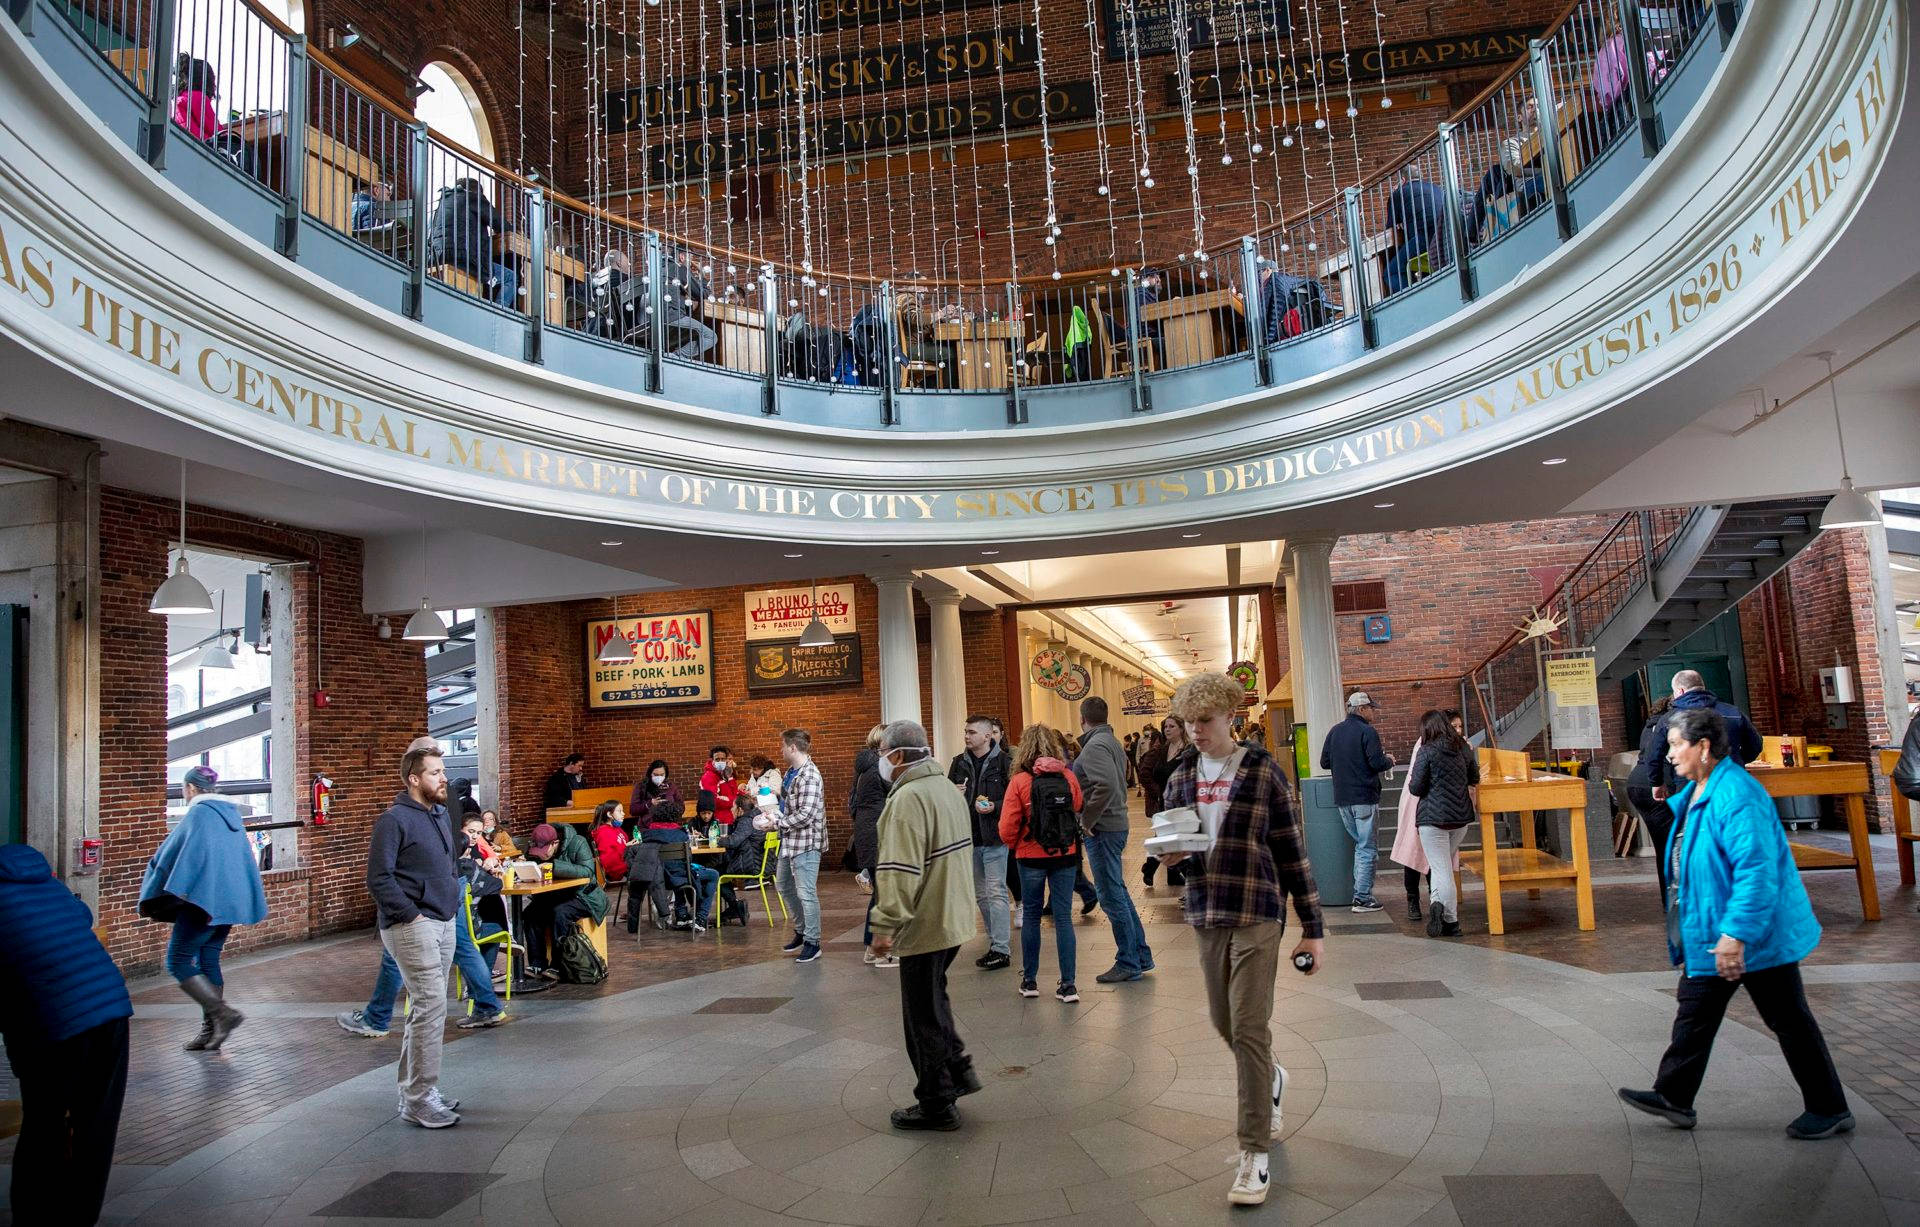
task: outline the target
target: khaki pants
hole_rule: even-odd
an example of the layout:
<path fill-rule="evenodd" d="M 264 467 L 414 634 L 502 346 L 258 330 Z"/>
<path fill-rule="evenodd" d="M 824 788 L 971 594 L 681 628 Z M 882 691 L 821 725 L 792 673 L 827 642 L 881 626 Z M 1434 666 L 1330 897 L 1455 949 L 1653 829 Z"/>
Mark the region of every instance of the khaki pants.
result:
<path fill-rule="evenodd" d="M 410 999 L 410 1011 L 403 1034 L 397 1076 L 404 1104 L 410 1110 L 420 1110 L 426 1107 L 428 1092 L 437 1086 L 441 1063 L 444 1025 L 447 1013 L 447 984 L 455 947 L 455 921 L 438 921 L 422 914 L 410 922 L 381 930 L 380 937 L 399 969 Z"/>
<path fill-rule="evenodd" d="M 1266 922 L 1243 927 L 1202 927 L 1195 931 L 1212 1022 L 1235 1056 L 1239 1110 L 1237 1135 L 1242 1150 L 1260 1152 L 1269 1150 L 1272 1116 L 1271 1087 L 1273 1065 L 1270 1023 L 1282 933 L 1280 922 Z"/>

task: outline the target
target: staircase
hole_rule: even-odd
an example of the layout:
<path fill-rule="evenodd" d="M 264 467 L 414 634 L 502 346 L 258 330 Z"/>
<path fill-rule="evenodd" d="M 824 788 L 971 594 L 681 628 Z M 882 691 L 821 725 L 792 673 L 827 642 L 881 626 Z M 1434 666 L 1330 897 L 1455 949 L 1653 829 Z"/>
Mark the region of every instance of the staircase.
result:
<path fill-rule="evenodd" d="M 1541 611 L 1565 622 L 1550 647 L 1592 647 L 1600 679 L 1617 682 L 1673 649 L 1779 571 L 1816 537 L 1826 497 L 1681 509 L 1663 509 L 1625 514 L 1541 604 Z M 1541 734 L 1544 716 L 1532 644 L 1517 630 L 1460 681 L 1461 707 L 1475 743 L 1524 748 Z"/>

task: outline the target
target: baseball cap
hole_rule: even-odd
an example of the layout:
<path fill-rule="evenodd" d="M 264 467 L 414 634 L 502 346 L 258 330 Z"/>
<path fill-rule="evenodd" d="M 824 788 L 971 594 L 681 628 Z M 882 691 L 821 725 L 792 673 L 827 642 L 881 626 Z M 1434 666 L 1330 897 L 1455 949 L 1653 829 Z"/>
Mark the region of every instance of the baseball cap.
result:
<path fill-rule="evenodd" d="M 529 846 L 541 846 L 558 843 L 560 838 L 558 830 L 554 825 L 546 823 L 540 823 L 532 830 L 529 840 Z"/>
<path fill-rule="evenodd" d="M 1347 697 L 1347 706 L 1349 710 L 1365 707 L 1379 707 L 1365 691 L 1354 691 Z"/>

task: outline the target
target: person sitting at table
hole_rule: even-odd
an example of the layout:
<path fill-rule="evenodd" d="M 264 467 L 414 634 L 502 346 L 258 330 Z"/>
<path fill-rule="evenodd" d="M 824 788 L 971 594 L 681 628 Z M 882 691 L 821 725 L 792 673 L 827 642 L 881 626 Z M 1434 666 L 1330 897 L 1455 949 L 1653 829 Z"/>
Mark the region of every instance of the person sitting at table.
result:
<path fill-rule="evenodd" d="M 559 768 L 548 777 L 543 789 L 543 805 L 546 809 L 571 807 L 573 791 L 586 787 L 586 756 L 577 752 L 568 755 Z"/>
<path fill-rule="evenodd" d="M 753 809 L 745 807 L 735 807 L 730 810 L 734 815 L 732 822 L 728 824 L 722 842 L 727 852 L 719 872 L 722 877 L 738 875 L 755 876 L 761 872 L 765 835 L 753 828 Z M 721 884 L 722 908 L 718 923 L 723 926 L 730 922 L 743 926 L 747 925 L 748 913 L 743 895 L 737 893 L 731 882 Z"/>
<path fill-rule="evenodd" d="M 1388 294 L 1395 293 L 1445 267 L 1450 259 L 1450 238 L 1447 231 L 1448 194 L 1443 186 L 1413 178 L 1396 186 L 1388 196 L 1387 220 L 1393 232 L 1394 245 L 1388 251 L 1383 262 L 1383 284 Z"/>
<path fill-rule="evenodd" d="M 583 919 L 601 924 L 608 912 L 608 899 L 595 878 L 595 856 L 587 839 L 569 825 L 542 823 L 536 826 L 530 836 L 528 851 L 533 860 L 552 864 L 553 880 L 584 879 L 582 884 L 566 889 L 543 892 L 529 897 L 524 914 L 529 969 L 542 978 L 559 979 L 559 972 L 552 966 L 550 948 Z"/>
<path fill-rule="evenodd" d="M 498 863 L 485 839 L 477 816 L 469 816 L 462 825 L 461 851 L 455 862 L 456 875 L 473 913 L 473 928 L 469 934 L 464 916 L 455 916 L 455 967 L 459 970 L 474 1007 L 472 1013 L 456 1024 L 462 1029 L 484 1029 L 508 1020 L 506 1012 L 493 987 L 493 970 L 500 942 L 479 945 L 479 940 L 505 931 L 503 906 L 499 897 L 503 884 L 495 869 Z M 486 904 L 491 904 L 500 920 L 487 919 Z"/>
<path fill-rule="evenodd" d="M 391 199 L 391 186 L 383 180 L 374 180 L 356 188 L 351 198 L 350 209 L 350 227 L 356 236 L 375 229 L 391 230 L 397 224 L 392 220 L 377 220 L 376 205 L 388 203 Z"/>
<path fill-rule="evenodd" d="M 175 61 L 174 71 L 176 94 L 172 115 L 173 121 L 195 139 L 206 144 L 243 173 L 251 177 L 256 174 L 252 149 L 243 138 L 220 121 L 217 103 L 219 92 L 216 70 L 205 60 L 182 52 Z"/>
<path fill-rule="evenodd" d="M 1496 232 L 1512 228 L 1547 199 L 1542 160 L 1537 100 L 1529 98 L 1514 129 L 1500 143 L 1498 161 L 1483 174 L 1479 188 L 1478 203 Z"/>
<path fill-rule="evenodd" d="M 704 931 L 708 924 L 719 875 L 718 870 L 693 862 L 682 850 L 689 846 L 688 834 L 682 819 L 683 810 L 672 802 L 660 802 L 650 813 L 643 841 L 661 846 L 662 878 L 668 888 L 676 890 L 689 885 L 689 870 L 696 890 L 697 901 L 692 921 L 695 932 Z"/>
<path fill-rule="evenodd" d="M 514 264 L 495 258 L 494 249 L 496 240 L 503 230 L 499 214 L 484 194 L 480 179 L 467 175 L 441 191 L 427 233 L 427 266 L 447 266 L 464 271 L 481 281 L 487 295 L 502 306 L 514 308 L 518 300 L 518 275 Z"/>
<path fill-rule="evenodd" d="M 717 821 L 731 829 L 735 814 L 735 804 L 739 786 L 734 776 L 734 766 L 728 746 L 716 744 L 712 747 L 699 781 L 696 808 L 700 817 L 707 821 Z"/>
<path fill-rule="evenodd" d="M 644 306 L 639 300 L 640 282 L 634 278 L 632 257 L 625 249 L 616 248 L 608 250 L 603 258 L 603 274 L 605 282 L 605 298 L 589 306 L 589 329 L 610 340 L 644 339 Z"/>
<path fill-rule="evenodd" d="M 625 848 L 629 838 L 622 828 L 626 815 L 626 810 L 619 801 L 603 801 L 596 808 L 589 835 L 604 879 L 609 882 L 624 878 L 626 871 Z"/>
<path fill-rule="evenodd" d="M 499 822 L 497 811 L 485 808 L 480 815 L 483 832 L 498 855 L 504 858 L 517 858 L 521 852 L 504 825 Z"/>
<path fill-rule="evenodd" d="M 666 284 L 661 289 L 668 343 L 674 347 L 668 351 L 671 356 L 691 360 L 701 359 L 713 351 L 717 340 L 716 332 L 699 317 L 700 306 L 709 295 L 709 288 L 684 255 L 676 255 L 665 267 Z M 674 345 L 675 337 L 681 339 Z"/>
<path fill-rule="evenodd" d="M 669 800 L 681 807 L 680 812 L 684 815 L 684 800 L 676 784 L 672 782 L 670 768 L 666 760 L 657 758 L 649 764 L 646 774 L 633 787 L 627 812 L 636 818 L 643 815 L 649 815 L 659 802 Z"/>

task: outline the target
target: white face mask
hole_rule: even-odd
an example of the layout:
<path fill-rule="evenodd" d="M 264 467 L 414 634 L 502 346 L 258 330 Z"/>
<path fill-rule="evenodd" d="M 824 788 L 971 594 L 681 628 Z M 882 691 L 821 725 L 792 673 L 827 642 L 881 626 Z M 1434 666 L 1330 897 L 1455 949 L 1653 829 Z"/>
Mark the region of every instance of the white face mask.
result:
<path fill-rule="evenodd" d="M 712 766 L 715 772 L 723 775 L 728 766 L 728 762 L 723 759 L 713 759 Z"/>
<path fill-rule="evenodd" d="M 905 761 L 896 765 L 888 755 L 896 752 L 912 756 L 913 761 L 930 754 L 932 750 L 916 747 L 883 753 L 877 763 L 877 771 L 883 782 L 890 782 L 897 770 L 908 765 Z"/>
<path fill-rule="evenodd" d="M 665 783 L 668 776 L 664 773 L 655 773 L 650 777 L 654 785 L 661 785 Z"/>

